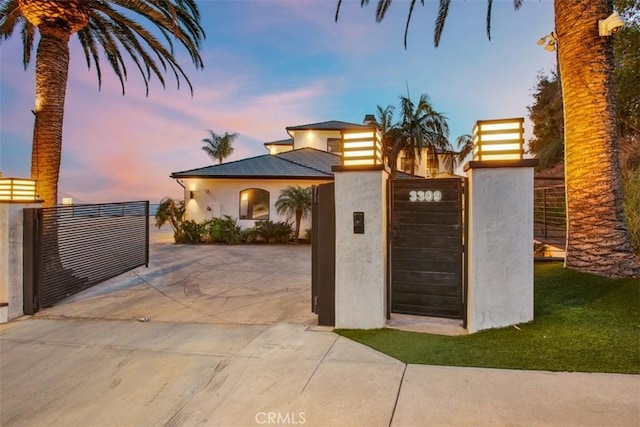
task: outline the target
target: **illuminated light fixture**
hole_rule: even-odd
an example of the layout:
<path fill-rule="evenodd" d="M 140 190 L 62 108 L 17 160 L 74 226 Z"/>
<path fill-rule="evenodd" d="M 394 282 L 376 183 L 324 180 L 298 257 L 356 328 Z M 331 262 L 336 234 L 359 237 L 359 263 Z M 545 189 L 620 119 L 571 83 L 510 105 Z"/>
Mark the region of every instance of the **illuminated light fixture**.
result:
<path fill-rule="evenodd" d="M 342 136 L 342 162 L 343 166 L 353 166 L 382 165 L 382 150 L 380 134 L 375 128 L 370 130 L 343 131 Z"/>
<path fill-rule="evenodd" d="M 190 199 L 194 199 L 195 197 L 195 191 L 190 191 Z"/>
<path fill-rule="evenodd" d="M 557 46 L 557 34 L 553 31 L 547 35 L 544 36 L 538 40 L 537 44 L 540 46 L 544 45 L 546 43 L 544 49 L 550 52 L 552 52 L 556 50 Z"/>
<path fill-rule="evenodd" d="M 36 195 L 36 183 L 34 180 L 17 178 L 0 178 L 0 201 L 21 202 L 32 202 L 37 200 Z"/>
<path fill-rule="evenodd" d="M 625 24 L 624 20 L 620 16 L 617 12 L 613 12 L 610 16 L 605 19 L 598 21 L 599 36 L 610 36 L 618 32 Z"/>
<path fill-rule="evenodd" d="M 523 158 L 524 130 L 524 118 L 513 118 L 511 119 L 485 120 L 477 121 L 473 131 L 473 160 L 478 161 L 505 160 L 520 160 Z"/>
<path fill-rule="evenodd" d="M 73 199 L 70 197 L 63 197 L 62 200 L 62 205 L 73 205 Z"/>

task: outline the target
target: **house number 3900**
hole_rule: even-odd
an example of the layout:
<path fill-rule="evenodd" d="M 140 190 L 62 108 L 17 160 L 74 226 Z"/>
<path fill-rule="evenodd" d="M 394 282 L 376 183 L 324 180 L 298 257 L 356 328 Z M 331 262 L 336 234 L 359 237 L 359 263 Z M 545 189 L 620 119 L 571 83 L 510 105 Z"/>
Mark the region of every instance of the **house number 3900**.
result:
<path fill-rule="evenodd" d="M 437 190 L 433 191 L 430 190 L 426 191 L 409 191 L 409 201 L 414 202 L 438 202 L 442 200 L 442 195 L 441 191 Z"/>

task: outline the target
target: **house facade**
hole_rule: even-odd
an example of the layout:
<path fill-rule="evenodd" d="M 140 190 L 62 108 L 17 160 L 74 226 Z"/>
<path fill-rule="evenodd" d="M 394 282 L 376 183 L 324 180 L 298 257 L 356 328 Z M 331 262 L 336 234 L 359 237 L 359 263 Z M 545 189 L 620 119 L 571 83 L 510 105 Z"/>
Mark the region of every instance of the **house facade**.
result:
<path fill-rule="evenodd" d="M 285 221 L 289 218 L 276 212 L 275 204 L 282 190 L 290 186 L 298 185 L 306 187 L 334 181 L 332 166 L 341 165 L 342 136 L 345 132 L 370 131 L 375 128 L 375 124 L 365 118 L 365 124 L 349 123 L 335 120 L 285 128 L 290 138 L 264 143 L 268 154 L 249 158 L 185 171 L 173 172 L 170 177 L 183 187 L 187 218 L 200 221 L 227 215 L 237 219 L 239 225 L 243 228 L 253 227 L 257 220 Z M 426 154 L 416 169 L 415 176 L 427 176 L 422 171 L 426 166 Z M 304 218 L 301 227 L 301 233 L 311 226 L 311 218 Z M 452 168 L 445 168 L 445 162 L 441 162 L 441 172 L 452 172 Z M 398 158 L 398 171 L 403 171 L 402 159 Z"/>

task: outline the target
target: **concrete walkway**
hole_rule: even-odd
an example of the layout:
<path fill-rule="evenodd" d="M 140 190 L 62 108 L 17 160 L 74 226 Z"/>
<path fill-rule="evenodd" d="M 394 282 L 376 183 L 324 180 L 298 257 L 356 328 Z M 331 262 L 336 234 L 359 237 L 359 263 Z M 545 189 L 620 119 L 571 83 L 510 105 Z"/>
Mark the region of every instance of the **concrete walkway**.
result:
<path fill-rule="evenodd" d="M 309 312 L 310 250 L 309 246 L 179 246 L 162 243 L 167 236 L 154 234 L 151 266 L 118 277 L 75 296 L 48 310 L 0 326 L 0 426 L 192 426 L 196 425 L 231 426 L 281 425 L 345 426 L 640 426 L 640 376 L 505 370 L 407 365 L 314 325 L 316 317 Z"/>

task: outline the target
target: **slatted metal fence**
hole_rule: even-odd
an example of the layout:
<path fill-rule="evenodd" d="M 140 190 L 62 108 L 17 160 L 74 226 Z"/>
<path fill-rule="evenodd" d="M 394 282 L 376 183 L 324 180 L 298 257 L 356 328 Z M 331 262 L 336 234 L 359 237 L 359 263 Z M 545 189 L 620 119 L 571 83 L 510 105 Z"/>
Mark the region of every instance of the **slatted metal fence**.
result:
<path fill-rule="evenodd" d="M 564 180 L 560 179 L 545 178 L 544 180 L 536 180 L 536 185 L 534 188 L 534 239 L 550 244 L 564 245 L 566 234 L 566 210 Z"/>
<path fill-rule="evenodd" d="M 32 314 L 69 296 L 142 265 L 148 265 L 149 253 L 149 201 L 129 202 L 24 209 L 24 314 Z"/>

